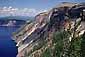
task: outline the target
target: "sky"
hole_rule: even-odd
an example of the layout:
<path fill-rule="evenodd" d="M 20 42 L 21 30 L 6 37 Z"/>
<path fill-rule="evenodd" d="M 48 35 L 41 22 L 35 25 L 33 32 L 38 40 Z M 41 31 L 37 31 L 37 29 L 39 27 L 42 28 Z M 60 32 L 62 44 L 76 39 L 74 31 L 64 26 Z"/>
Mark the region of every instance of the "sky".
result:
<path fill-rule="evenodd" d="M 0 13 L 0 15 L 7 15 L 8 13 L 10 13 L 9 11 L 13 11 L 11 13 L 14 13 L 16 15 L 15 13 L 19 14 L 20 15 L 21 12 L 24 13 L 22 15 L 28 15 L 28 16 L 31 15 L 32 16 L 32 15 L 37 15 L 35 13 L 37 13 L 48 10 L 56 5 L 58 5 L 59 3 L 61 3 L 61 2 L 74 2 L 75 3 L 85 2 L 85 0 L 0 0 L 0 8 L 4 8 L 2 10 L 0 10 L 2 13 Z M 3 12 L 6 12 L 6 13 L 3 13 Z M 33 12 L 33 14 L 31 14 Z M 7 11 L 6 11 L 7 8 Z M 5 10 L 3 11 L 3 10 Z M 20 11 L 22 11 L 20 12 Z M 15 11 L 14 11 L 15 10 Z M 23 12 L 24 11 L 24 12 Z M 27 13 L 26 12 L 27 12 Z M 26 13 L 26 14 L 25 14 Z M 10 15 L 10 14 L 9 14 Z"/>

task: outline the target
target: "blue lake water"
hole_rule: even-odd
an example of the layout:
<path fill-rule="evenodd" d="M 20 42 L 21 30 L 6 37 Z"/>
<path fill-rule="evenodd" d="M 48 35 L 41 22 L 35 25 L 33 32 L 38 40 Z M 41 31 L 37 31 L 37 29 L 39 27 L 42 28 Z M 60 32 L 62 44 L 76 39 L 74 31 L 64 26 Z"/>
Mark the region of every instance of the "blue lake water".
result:
<path fill-rule="evenodd" d="M 18 29 L 20 27 L 0 27 L 0 57 L 16 57 L 18 51 L 17 50 L 16 44 L 12 39 L 12 33 Z"/>

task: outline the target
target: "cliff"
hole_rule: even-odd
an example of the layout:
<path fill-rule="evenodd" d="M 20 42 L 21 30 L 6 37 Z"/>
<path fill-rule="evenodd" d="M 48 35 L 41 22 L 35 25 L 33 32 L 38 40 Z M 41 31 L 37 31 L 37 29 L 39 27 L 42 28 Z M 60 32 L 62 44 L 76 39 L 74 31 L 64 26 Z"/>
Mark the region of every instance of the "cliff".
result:
<path fill-rule="evenodd" d="M 81 24 L 78 24 L 82 26 L 81 29 L 77 29 L 81 31 L 81 32 L 79 32 L 78 36 L 79 34 L 79 36 L 83 34 L 85 31 L 85 25 L 84 27 L 85 23 L 85 5 L 81 4 L 71 3 L 64 3 L 60 5 L 60 6 L 52 8 L 52 9 L 47 12 L 45 12 L 41 13 L 36 16 L 35 17 L 35 21 L 33 21 L 25 25 L 19 32 L 14 34 L 13 37 L 15 41 L 16 43 L 17 41 L 17 45 L 15 46 L 18 46 L 18 53 L 17 57 L 21 57 L 22 56 L 26 57 L 27 56 L 38 57 L 42 56 L 40 55 L 44 53 L 42 52 L 44 52 L 48 49 L 50 48 L 54 48 L 54 46 L 52 46 L 57 44 L 54 43 L 53 45 L 53 39 L 54 39 L 53 37 L 54 33 L 59 32 L 65 31 L 69 31 L 71 32 L 70 36 L 73 35 L 76 29 L 75 28 L 76 23 L 78 22 Z M 53 56 L 55 55 L 51 55 L 54 53 L 52 52 L 51 52 L 52 54 L 49 55 Z M 66 42 L 64 38 L 64 42 L 68 43 L 67 42 L 67 40 Z M 81 21 L 76 21 L 79 20 Z M 70 31 L 73 30 L 72 32 Z M 83 33 L 81 34 L 79 33 Z M 75 37 L 77 37 L 76 35 Z M 70 39 L 72 39 L 71 37 Z"/>

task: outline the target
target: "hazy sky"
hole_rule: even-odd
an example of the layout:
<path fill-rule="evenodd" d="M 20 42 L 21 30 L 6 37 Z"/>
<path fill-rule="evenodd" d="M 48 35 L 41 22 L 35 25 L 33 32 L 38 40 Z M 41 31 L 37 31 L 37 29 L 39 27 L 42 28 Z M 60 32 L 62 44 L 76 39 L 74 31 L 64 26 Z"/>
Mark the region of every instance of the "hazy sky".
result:
<path fill-rule="evenodd" d="M 64 2 L 85 2 L 85 0 L 0 0 L 0 7 L 9 6 L 21 8 L 29 8 L 42 9 L 47 9 L 56 5 L 59 3 Z"/>
<path fill-rule="evenodd" d="M 7 16 L 11 14 L 14 15 L 24 15 L 31 16 L 35 16 L 36 14 L 37 13 L 48 10 L 48 9 L 52 8 L 58 4 L 62 2 L 72 2 L 76 3 L 85 2 L 85 0 L 0 0 L 0 8 L 1 8 L 0 12 L 0 16 Z"/>

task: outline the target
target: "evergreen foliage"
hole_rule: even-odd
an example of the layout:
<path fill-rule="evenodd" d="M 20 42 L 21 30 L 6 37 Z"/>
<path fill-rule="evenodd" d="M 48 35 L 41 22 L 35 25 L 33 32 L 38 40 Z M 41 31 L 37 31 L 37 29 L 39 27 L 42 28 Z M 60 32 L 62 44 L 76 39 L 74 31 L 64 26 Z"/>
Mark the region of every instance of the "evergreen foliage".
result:
<path fill-rule="evenodd" d="M 76 29 L 77 31 L 79 24 L 80 26 L 81 20 L 78 21 L 75 21 L 74 28 L 70 29 L 66 30 L 68 31 L 63 31 L 55 32 L 53 37 L 53 41 L 52 42 L 54 43 L 52 43 L 54 47 L 54 49 L 52 52 L 52 49 L 50 53 L 49 51 L 51 50 L 49 49 L 48 49 L 44 52 L 43 57 L 47 57 L 45 56 L 49 57 L 48 56 L 50 57 L 50 56 L 51 53 L 53 52 L 53 56 L 51 56 L 52 57 L 82 57 L 80 56 L 84 57 L 85 55 L 85 41 L 84 37 L 85 39 L 85 34 L 77 37 L 75 36 L 79 34 L 77 33 Z M 71 36 L 72 37 L 70 42 L 69 40 L 70 35 Z"/>

